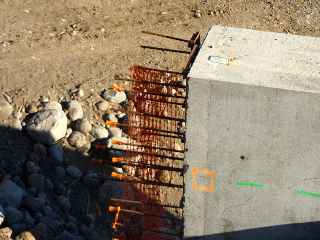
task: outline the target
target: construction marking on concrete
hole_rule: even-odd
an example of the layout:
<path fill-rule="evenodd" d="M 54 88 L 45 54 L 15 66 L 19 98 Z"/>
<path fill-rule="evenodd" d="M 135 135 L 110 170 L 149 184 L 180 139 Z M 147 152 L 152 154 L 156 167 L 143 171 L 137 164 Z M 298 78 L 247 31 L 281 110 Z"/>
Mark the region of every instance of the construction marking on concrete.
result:
<path fill-rule="evenodd" d="M 264 185 L 260 183 L 247 181 L 239 181 L 235 184 L 238 186 L 242 186 L 255 187 L 260 188 L 264 187 Z"/>
<path fill-rule="evenodd" d="M 320 192 L 312 192 L 301 190 L 297 190 L 296 193 L 300 195 L 312 197 L 320 198 Z"/>
<path fill-rule="evenodd" d="M 216 174 L 214 171 L 210 170 L 207 168 L 199 168 L 196 167 L 192 168 L 192 189 L 197 191 L 206 192 L 215 192 L 216 178 Z"/>

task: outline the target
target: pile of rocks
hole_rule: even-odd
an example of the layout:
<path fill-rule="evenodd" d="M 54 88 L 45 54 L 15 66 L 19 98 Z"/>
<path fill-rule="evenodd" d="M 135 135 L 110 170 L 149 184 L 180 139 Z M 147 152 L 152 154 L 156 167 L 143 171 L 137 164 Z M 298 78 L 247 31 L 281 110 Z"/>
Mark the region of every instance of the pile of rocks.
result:
<path fill-rule="evenodd" d="M 93 103 L 94 109 L 88 114 L 83 107 L 88 105 L 83 103 L 84 91 L 78 88 L 69 98 L 60 102 L 52 101 L 45 97 L 40 98 L 39 102 L 28 105 L 24 108 L 15 108 L 13 102 L 5 98 L 0 100 L 0 121 L 11 119 L 11 128 L 29 140 L 24 143 L 31 146 L 24 152 L 22 157 L 9 163 L 0 158 L 0 240 L 14 239 L 19 240 L 45 239 L 64 240 L 99 239 L 96 226 L 97 218 L 90 210 L 90 206 L 80 204 L 80 208 L 87 209 L 81 214 L 74 213 L 73 208 L 77 203 L 73 202 L 70 192 L 76 187 L 77 193 L 82 191 L 89 195 L 93 192 L 99 193 L 99 189 L 106 182 L 95 180 L 96 172 L 82 170 L 83 163 L 74 161 L 71 165 L 66 153 L 78 152 L 87 157 L 93 142 L 98 141 L 107 143 L 112 138 L 124 137 L 125 133 L 119 128 L 106 126 L 103 121 L 110 120 L 116 122 L 125 120 L 126 116 L 123 106 L 126 104 L 127 98 L 125 91 L 110 92 L 108 89 L 101 92 L 100 99 Z M 7 172 L 2 170 L 13 168 L 8 164 L 14 164 L 18 167 Z M 79 203 L 85 198 L 78 199 Z M 15 155 L 10 151 L 11 157 Z"/>

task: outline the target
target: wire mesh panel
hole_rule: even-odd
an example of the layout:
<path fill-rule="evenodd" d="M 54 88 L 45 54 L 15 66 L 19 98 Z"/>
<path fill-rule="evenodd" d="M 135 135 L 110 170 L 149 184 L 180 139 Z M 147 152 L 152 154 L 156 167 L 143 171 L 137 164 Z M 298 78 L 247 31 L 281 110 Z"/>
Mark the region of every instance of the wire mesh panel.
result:
<path fill-rule="evenodd" d="M 149 68 L 137 65 L 130 67 L 130 90 L 128 94 L 128 102 L 127 109 L 128 119 L 125 125 L 128 135 L 126 139 L 115 139 L 111 142 L 114 149 L 120 149 L 123 153 L 112 158 L 112 162 L 121 164 L 125 170 L 124 174 L 112 172 L 112 178 L 129 183 L 135 190 L 134 199 L 114 199 L 110 201 L 108 211 L 115 216 L 112 226 L 114 231 L 114 240 L 177 240 L 183 238 L 183 206 L 184 182 L 183 175 L 187 168 L 184 164 L 185 148 L 185 133 L 187 102 L 187 84 L 186 73 L 200 46 L 200 35 L 197 33 L 192 36 L 191 40 L 182 40 L 188 42 L 191 52 L 187 65 L 183 73 Z M 162 35 L 167 38 L 171 37 Z"/>

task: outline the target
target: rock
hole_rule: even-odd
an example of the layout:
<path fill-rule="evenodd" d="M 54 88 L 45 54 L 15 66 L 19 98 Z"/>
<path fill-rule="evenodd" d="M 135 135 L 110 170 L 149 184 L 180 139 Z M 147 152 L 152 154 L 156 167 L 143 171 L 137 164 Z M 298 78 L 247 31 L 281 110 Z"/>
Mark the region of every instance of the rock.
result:
<path fill-rule="evenodd" d="M 55 161 L 59 162 L 63 162 L 64 158 L 64 154 L 63 147 L 59 144 L 53 144 L 55 145 L 51 145 L 48 150 L 49 156 Z"/>
<path fill-rule="evenodd" d="M 40 96 L 40 100 L 39 98 L 41 104 L 46 103 L 48 103 L 50 101 L 48 97 L 46 96 Z"/>
<path fill-rule="evenodd" d="M 40 158 L 45 159 L 47 156 L 47 149 L 43 144 L 37 143 L 38 144 L 34 144 L 33 149 L 33 153 L 34 153 L 40 157 Z"/>
<path fill-rule="evenodd" d="M 28 183 L 31 188 L 33 188 L 37 189 L 38 192 L 43 192 L 45 189 L 45 178 L 42 174 L 34 173 L 35 174 L 31 174 L 28 178 Z"/>
<path fill-rule="evenodd" d="M 5 179 L 0 184 L 0 202 L 2 202 L 7 205 L 15 207 L 19 207 L 21 204 L 22 199 L 25 195 L 26 194 L 24 190 L 13 182 L 11 180 Z"/>
<path fill-rule="evenodd" d="M 83 89 L 79 88 L 78 90 L 77 88 L 76 95 L 78 97 L 83 97 L 84 96 L 84 92 Z"/>
<path fill-rule="evenodd" d="M 31 232 L 27 231 L 23 232 L 16 237 L 15 240 L 36 240 L 36 239 Z"/>
<path fill-rule="evenodd" d="M 80 119 L 78 120 L 77 121 L 75 127 L 77 131 L 78 131 L 84 134 L 88 134 L 92 129 L 92 126 L 90 122 L 88 121 L 90 120 L 84 119 Z"/>
<path fill-rule="evenodd" d="M 200 10 L 196 10 L 194 14 L 194 17 L 197 18 L 201 18 L 202 14 L 201 16 L 201 11 Z"/>
<path fill-rule="evenodd" d="M 75 121 L 83 118 L 83 110 L 81 105 L 80 102 L 76 101 L 77 100 L 73 100 L 69 102 L 68 109 L 68 116 L 71 121 Z"/>
<path fill-rule="evenodd" d="M 38 173 L 40 171 L 40 167 L 37 165 L 32 161 L 28 161 L 26 164 L 26 169 L 29 174 Z"/>
<path fill-rule="evenodd" d="M 67 139 L 72 133 L 72 129 L 70 128 L 68 128 L 65 136 Z"/>
<path fill-rule="evenodd" d="M 11 228 L 7 227 L 5 228 L 1 228 L 0 231 L 0 240 L 11 240 L 12 230 Z"/>
<path fill-rule="evenodd" d="M 32 138 L 37 141 L 44 144 L 51 145 L 55 143 L 66 135 L 67 127 L 68 120 L 64 112 L 59 110 L 42 110 L 33 115 L 26 124 L 27 131 Z"/>
<path fill-rule="evenodd" d="M 71 209 L 71 204 L 69 200 L 65 197 L 62 195 L 58 197 L 57 202 L 62 209 L 67 212 L 68 211 Z"/>
<path fill-rule="evenodd" d="M 31 227 L 35 224 L 35 220 L 30 214 L 27 210 L 24 215 L 25 215 L 24 220 L 25 224 L 26 222 L 27 227 Z"/>
<path fill-rule="evenodd" d="M 19 222 L 23 220 L 24 216 L 22 212 L 17 209 L 17 208 L 9 206 L 10 207 L 5 208 L 5 213 L 7 222 L 11 225 Z"/>
<path fill-rule="evenodd" d="M 59 240 L 84 240 L 84 238 L 71 233 L 67 231 L 63 231 L 57 238 Z"/>
<path fill-rule="evenodd" d="M 59 166 L 55 168 L 56 178 L 59 179 L 63 179 L 65 176 L 66 172 L 64 168 L 63 167 L 59 167 Z"/>
<path fill-rule="evenodd" d="M 49 191 L 53 190 L 54 186 L 52 182 L 48 177 L 45 182 L 45 187 L 47 191 Z"/>
<path fill-rule="evenodd" d="M 13 112 L 13 108 L 9 102 L 2 98 L 0 98 L 0 120 L 4 120 L 8 118 Z"/>
<path fill-rule="evenodd" d="M 25 112 L 29 114 L 36 113 L 38 110 L 38 105 L 37 107 L 36 103 L 30 103 L 32 104 L 28 104 L 25 108 Z"/>
<path fill-rule="evenodd" d="M 24 199 L 23 204 L 23 206 L 27 209 L 32 212 L 42 212 L 46 205 L 46 203 L 45 199 L 38 197 L 34 197 L 28 196 Z"/>
<path fill-rule="evenodd" d="M 96 103 L 96 106 L 98 110 L 103 112 L 108 110 L 110 105 L 109 102 L 105 101 L 100 101 Z"/>
<path fill-rule="evenodd" d="M 74 131 L 68 138 L 68 143 L 72 146 L 78 148 L 80 148 L 84 146 L 88 143 L 86 136 L 82 133 L 77 131 Z"/>
<path fill-rule="evenodd" d="M 81 169 L 80 171 L 77 167 L 73 166 L 68 166 L 66 170 L 67 174 L 73 178 L 80 178 L 82 175 Z"/>
<path fill-rule="evenodd" d="M 112 137 L 122 137 L 122 130 L 120 128 L 116 127 L 110 127 L 109 129 L 108 127 L 109 132 L 110 132 Z"/>
<path fill-rule="evenodd" d="M 93 137 L 95 137 L 97 139 L 105 139 L 109 137 L 109 132 L 106 128 L 99 126 L 93 128 L 91 133 Z"/>
<path fill-rule="evenodd" d="M 0 208 L 0 226 L 1 226 L 5 219 L 4 210 L 1 205 Z"/>
<path fill-rule="evenodd" d="M 15 118 L 12 123 L 12 128 L 20 131 L 23 129 L 22 123 L 19 119 Z"/>
<path fill-rule="evenodd" d="M 48 228 L 47 225 L 41 222 L 39 223 L 34 227 L 33 231 L 36 235 L 37 239 L 47 239 L 48 232 Z"/>
<path fill-rule="evenodd" d="M 101 93 L 101 97 L 108 101 L 111 99 L 111 91 L 107 89 L 104 89 Z"/>
<path fill-rule="evenodd" d="M 44 107 L 45 110 L 52 110 L 63 111 L 62 105 L 59 103 L 55 101 L 50 101 L 52 102 L 44 102 L 42 103 Z"/>
<path fill-rule="evenodd" d="M 104 120 L 107 121 L 107 120 L 110 121 L 117 123 L 118 121 L 118 119 L 115 114 L 108 114 L 104 115 Z"/>
<path fill-rule="evenodd" d="M 116 92 L 111 96 L 110 101 L 114 103 L 118 103 L 119 104 L 125 102 L 127 100 L 127 96 L 125 92 L 123 91 L 118 91 Z"/>

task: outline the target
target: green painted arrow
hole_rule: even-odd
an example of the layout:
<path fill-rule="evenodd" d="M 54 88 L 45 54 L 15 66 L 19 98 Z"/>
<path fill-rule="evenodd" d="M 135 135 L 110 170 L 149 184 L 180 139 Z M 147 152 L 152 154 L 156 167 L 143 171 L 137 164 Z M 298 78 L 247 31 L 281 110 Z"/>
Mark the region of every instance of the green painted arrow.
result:
<path fill-rule="evenodd" d="M 242 186 L 255 187 L 260 188 L 264 187 L 264 185 L 260 183 L 253 182 L 247 181 L 239 181 L 235 184 L 238 186 Z"/>
<path fill-rule="evenodd" d="M 320 198 L 320 192 L 312 192 L 301 190 L 297 190 L 296 193 L 300 195 L 312 197 Z"/>

